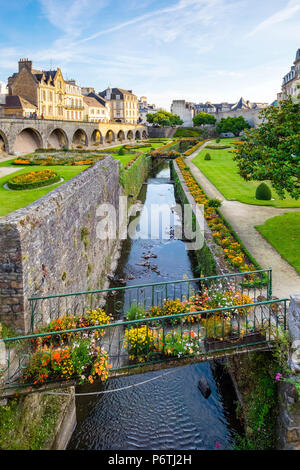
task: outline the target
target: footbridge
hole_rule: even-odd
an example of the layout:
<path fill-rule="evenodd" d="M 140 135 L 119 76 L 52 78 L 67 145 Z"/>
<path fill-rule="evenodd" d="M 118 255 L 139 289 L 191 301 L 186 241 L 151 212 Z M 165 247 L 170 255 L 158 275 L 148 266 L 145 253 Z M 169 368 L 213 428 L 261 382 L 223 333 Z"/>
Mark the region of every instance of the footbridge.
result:
<path fill-rule="evenodd" d="M 116 285 L 109 289 L 31 298 L 32 334 L 0 340 L 0 397 L 10 396 L 16 393 L 29 393 L 79 383 L 123 375 L 128 375 L 215 359 L 248 352 L 270 350 L 280 335 L 288 329 L 289 299 L 277 299 L 272 296 L 272 274 L 270 270 L 182 280 L 162 283 L 120 287 Z M 114 317 L 108 321 L 108 315 L 112 312 Z"/>
<path fill-rule="evenodd" d="M 0 148 L 7 153 L 28 153 L 40 148 L 75 148 L 79 146 L 93 149 L 109 145 L 116 145 L 142 139 L 146 139 L 148 136 L 147 127 L 142 125 L 136 125 L 112 122 L 106 123 L 48 120 L 25 118 L 0 118 Z"/>

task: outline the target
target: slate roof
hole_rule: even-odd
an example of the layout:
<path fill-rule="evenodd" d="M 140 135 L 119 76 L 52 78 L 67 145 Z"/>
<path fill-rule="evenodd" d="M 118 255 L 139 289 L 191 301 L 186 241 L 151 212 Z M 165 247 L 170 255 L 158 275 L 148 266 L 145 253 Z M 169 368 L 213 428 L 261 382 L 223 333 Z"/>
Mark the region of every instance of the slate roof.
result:
<path fill-rule="evenodd" d="M 6 102 L 4 107 L 7 108 L 31 108 L 36 109 L 38 108 L 27 100 L 20 96 L 15 95 L 9 96 L 10 95 L 6 96 Z"/>
<path fill-rule="evenodd" d="M 84 96 L 83 99 L 84 103 L 90 107 L 104 108 L 106 106 L 101 103 L 96 98 L 88 96 Z"/>

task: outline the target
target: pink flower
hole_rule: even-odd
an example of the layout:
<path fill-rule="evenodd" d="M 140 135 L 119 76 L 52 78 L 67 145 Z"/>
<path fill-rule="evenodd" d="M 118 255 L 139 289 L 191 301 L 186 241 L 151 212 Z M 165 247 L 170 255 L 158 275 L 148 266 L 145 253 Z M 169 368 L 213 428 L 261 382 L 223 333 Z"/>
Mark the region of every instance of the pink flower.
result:
<path fill-rule="evenodd" d="M 221 446 L 222 445 L 218 442 L 216 442 L 216 447 L 215 445 L 216 449 L 219 449 Z"/>
<path fill-rule="evenodd" d="M 281 373 L 277 373 L 275 379 L 276 381 L 280 381 L 282 378 L 283 377 Z"/>

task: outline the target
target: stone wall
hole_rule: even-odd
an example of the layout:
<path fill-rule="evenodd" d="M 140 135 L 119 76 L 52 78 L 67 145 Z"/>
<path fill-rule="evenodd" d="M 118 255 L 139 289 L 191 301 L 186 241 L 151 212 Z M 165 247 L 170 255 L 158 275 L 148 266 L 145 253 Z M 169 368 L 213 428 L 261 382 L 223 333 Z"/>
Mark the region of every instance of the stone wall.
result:
<path fill-rule="evenodd" d="M 27 299 L 32 296 L 45 296 L 57 293 L 68 293 L 103 288 L 114 257 L 118 254 L 119 243 L 117 239 L 103 241 L 97 238 L 96 233 L 97 224 L 100 220 L 96 213 L 98 206 L 104 203 L 111 203 L 115 208 L 118 216 L 120 188 L 119 181 L 119 163 L 109 156 L 27 207 L 0 219 L 0 320 L 24 332 L 30 331 L 30 306 Z M 79 299 L 73 298 L 60 303 L 62 309 L 73 309 L 75 300 L 78 306 Z M 47 322 L 52 306 L 46 304 L 38 311 L 44 315 L 43 320 Z"/>
<path fill-rule="evenodd" d="M 251 110 L 240 110 L 225 112 L 220 112 L 213 115 L 216 117 L 217 121 L 219 121 L 223 118 L 232 117 L 238 117 L 242 116 L 252 127 L 256 127 L 262 123 L 262 119 L 259 117 L 259 113 L 262 111 L 253 109 Z"/>
<path fill-rule="evenodd" d="M 177 129 L 178 128 L 168 127 L 155 127 L 149 126 L 147 127 L 148 131 L 148 134 L 149 138 L 169 138 L 173 137 Z"/>
<path fill-rule="evenodd" d="M 281 401 L 279 413 L 278 430 L 279 444 L 279 448 L 285 450 L 300 450 L 300 403 L 296 392 L 293 385 L 289 383 L 281 382 L 280 385 L 280 395 Z M 294 352 L 289 361 L 289 365 L 292 372 L 290 377 L 293 378 L 293 375 L 300 374 L 300 359 L 299 355 L 300 343 L 300 295 L 291 296 L 289 315 L 289 330 L 290 338 Z M 296 349 L 298 350 L 298 358 L 297 356 Z"/>

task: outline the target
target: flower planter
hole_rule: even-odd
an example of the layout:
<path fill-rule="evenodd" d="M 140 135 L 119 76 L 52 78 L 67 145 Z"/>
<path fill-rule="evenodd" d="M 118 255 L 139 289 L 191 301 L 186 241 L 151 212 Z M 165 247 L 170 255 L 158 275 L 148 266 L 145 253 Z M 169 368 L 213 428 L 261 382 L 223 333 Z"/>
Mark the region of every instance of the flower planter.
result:
<path fill-rule="evenodd" d="M 215 338 L 207 338 L 204 340 L 205 350 L 206 352 L 210 352 L 215 351 L 226 349 L 230 349 L 234 348 L 238 346 L 248 345 L 258 343 L 262 343 L 266 341 L 266 335 L 262 333 L 257 332 L 255 333 L 250 333 L 241 337 L 228 337 L 223 340 Z"/>

